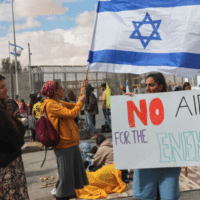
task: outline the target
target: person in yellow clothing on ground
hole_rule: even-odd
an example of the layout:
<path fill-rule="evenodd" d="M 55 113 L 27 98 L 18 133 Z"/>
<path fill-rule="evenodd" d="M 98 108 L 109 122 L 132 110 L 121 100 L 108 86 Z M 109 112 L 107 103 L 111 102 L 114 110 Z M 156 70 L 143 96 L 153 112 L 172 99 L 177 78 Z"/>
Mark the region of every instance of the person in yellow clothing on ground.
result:
<path fill-rule="evenodd" d="M 87 172 L 87 176 L 90 184 L 86 186 L 82 189 L 76 189 L 76 194 L 78 198 L 83 199 L 102 199 L 106 198 L 109 194 L 114 193 L 122 193 L 126 188 L 126 182 L 125 184 L 122 180 L 122 172 L 119 170 L 115 169 L 114 164 L 115 163 L 107 165 L 104 166 L 100 169 L 95 172 Z"/>
<path fill-rule="evenodd" d="M 64 95 L 64 89 L 58 82 L 52 81 L 47 81 L 43 87 L 42 86 L 41 92 L 43 95 L 48 97 L 41 105 L 42 111 L 46 105 L 46 112 L 47 116 L 54 128 L 60 135 L 60 140 L 59 144 L 55 147 L 54 152 L 56 157 L 59 177 L 59 182 L 57 187 L 56 198 L 58 200 L 68 200 L 72 196 L 76 194 L 75 189 L 82 189 L 84 186 L 89 184 L 79 148 L 79 143 L 80 137 L 78 127 L 74 121 L 74 119 L 79 113 L 83 107 L 86 100 L 85 93 L 85 89 L 87 86 L 87 78 L 82 83 L 82 94 L 76 104 L 72 103 L 65 102 L 60 100 Z"/>

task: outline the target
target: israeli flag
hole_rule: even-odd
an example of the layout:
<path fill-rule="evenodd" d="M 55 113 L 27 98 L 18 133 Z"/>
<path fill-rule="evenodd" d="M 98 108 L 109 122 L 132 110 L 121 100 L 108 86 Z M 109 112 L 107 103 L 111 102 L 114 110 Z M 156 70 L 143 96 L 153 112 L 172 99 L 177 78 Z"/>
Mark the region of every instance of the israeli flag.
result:
<path fill-rule="evenodd" d="M 23 48 L 17 45 L 16 44 L 16 54 L 17 56 L 21 56 L 21 51 L 22 53 Z M 14 44 L 10 43 L 11 46 L 13 46 L 13 49 L 11 53 L 13 55 L 15 55 L 15 50 L 14 46 L 15 46 Z"/>
<path fill-rule="evenodd" d="M 88 60 L 88 70 L 93 71 L 98 71 L 120 73 L 129 73 L 140 74 L 155 71 L 176 76 L 180 76 L 188 78 L 194 78 L 198 73 L 200 66 L 200 0 L 114 0 L 108 1 L 98 1 L 97 15 L 92 44 Z"/>

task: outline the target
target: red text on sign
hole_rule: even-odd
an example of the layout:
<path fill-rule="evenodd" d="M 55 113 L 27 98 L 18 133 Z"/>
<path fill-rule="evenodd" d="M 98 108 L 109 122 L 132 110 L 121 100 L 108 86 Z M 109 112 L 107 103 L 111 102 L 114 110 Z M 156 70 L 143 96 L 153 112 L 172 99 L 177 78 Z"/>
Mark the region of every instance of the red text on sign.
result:
<path fill-rule="evenodd" d="M 140 112 L 139 110 L 133 101 L 127 101 L 128 118 L 129 126 L 132 127 L 136 127 L 135 122 L 135 113 L 143 124 L 146 126 L 148 125 L 147 114 L 147 106 L 145 98 L 139 101 Z M 162 102 L 159 98 L 155 98 L 150 102 L 149 109 L 149 114 L 151 122 L 155 125 L 159 125 L 163 122 L 164 118 L 164 107 Z"/>

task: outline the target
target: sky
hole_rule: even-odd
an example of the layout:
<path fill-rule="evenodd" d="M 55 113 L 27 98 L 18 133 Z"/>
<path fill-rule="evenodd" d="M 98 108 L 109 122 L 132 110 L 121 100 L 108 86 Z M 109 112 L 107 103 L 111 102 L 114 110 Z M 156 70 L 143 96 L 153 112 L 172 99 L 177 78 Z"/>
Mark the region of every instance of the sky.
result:
<path fill-rule="evenodd" d="M 31 65 L 83 65 L 87 64 L 88 52 L 90 48 L 96 14 L 96 8 L 98 0 L 14 0 L 13 6 L 14 6 L 15 31 L 16 35 L 16 44 L 23 48 L 21 55 L 18 59 L 22 66 L 27 66 L 29 62 L 28 43 L 30 44 L 31 56 Z M 12 5 L 11 0 L 0 0 L 0 61 L 4 58 L 9 57 L 9 41 L 14 44 L 12 13 Z M 10 47 L 11 52 L 14 47 Z M 10 59 L 14 59 L 13 54 Z"/>

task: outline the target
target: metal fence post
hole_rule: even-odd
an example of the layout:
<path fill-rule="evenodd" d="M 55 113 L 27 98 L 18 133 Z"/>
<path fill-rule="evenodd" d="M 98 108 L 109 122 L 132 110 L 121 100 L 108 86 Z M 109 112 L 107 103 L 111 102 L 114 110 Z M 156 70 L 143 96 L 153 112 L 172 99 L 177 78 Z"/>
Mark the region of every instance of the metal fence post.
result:
<path fill-rule="evenodd" d="M 125 81 L 124 79 L 125 87 L 126 89 L 126 73 L 125 72 L 124 77 Z"/>
<path fill-rule="evenodd" d="M 117 74 L 115 74 L 115 95 L 119 94 L 118 93 L 118 89 L 117 78 Z"/>
<path fill-rule="evenodd" d="M 33 78 L 33 95 L 35 92 L 35 74 L 32 74 Z"/>
<path fill-rule="evenodd" d="M 131 77 L 131 82 L 130 80 L 131 84 L 130 82 L 131 88 L 131 90 L 129 91 L 134 92 L 133 89 L 133 75 L 132 73 L 130 79 Z M 138 84 L 140 84 L 140 80 L 139 79 Z"/>
<path fill-rule="evenodd" d="M 64 96 L 68 95 L 67 94 L 67 89 L 66 91 L 67 87 L 66 76 L 66 71 L 64 74 L 64 86 L 65 90 L 64 93 L 65 95 Z"/>
<path fill-rule="evenodd" d="M 96 81 L 97 93 L 97 97 L 98 95 L 98 90 L 99 92 L 98 85 L 98 72 L 96 72 Z"/>

